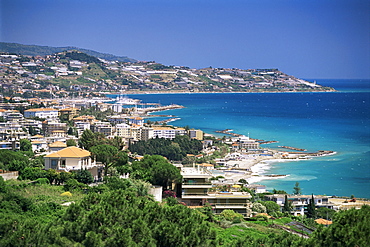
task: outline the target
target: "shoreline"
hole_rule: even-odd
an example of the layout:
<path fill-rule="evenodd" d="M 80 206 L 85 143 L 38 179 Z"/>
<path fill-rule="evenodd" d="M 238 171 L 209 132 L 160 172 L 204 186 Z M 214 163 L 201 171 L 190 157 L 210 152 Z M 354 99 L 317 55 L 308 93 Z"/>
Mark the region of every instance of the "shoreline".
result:
<path fill-rule="evenodd" d="M 134 91 L 114 92 L 101 92 L 101 94 L 108 95 L 119 95 L 123 93 L 123 94 L 128 95 L 135 95 L 156 94 L 214 94 L 221 93 L 219 94 L 230 93 L 333 93 L 338 92 L 340 91 L 333 89 L 335 90 L 318 90 L 308 91 L 310 90 L 305 91 L 305 90 L 301 91 L 297 90 L 291 91 L 270 91 L 266 90 L 256 91 L 228 91 L 224 92 L 220 91 L 207 91 L 209 92 L 201 91 L 196 92 L 186 91 Z"/>
<path fill-rule="evenodd" d="M 267 171 L 271 169 L 275 163 L 292 162 L 299 161 L 310 160 L 314 158 L 322 157 L 337 154 L 337 152 L 333 152 L 329 154 L 324 154 L 317 156 L 311 156 L 308 154 L 304 156 L 292 158 L 261 157 L 250 159 L 232 160 L 225 162 L 229 165 L 229 163 L 238 164 L 238 168 L 232 168 L 229 170 L 218 169 L 212 170 L 218 173 L 213 175 L 221 175 L 217 172 L 223 172 L 225 179 L 233 179 L 235 183 L 242 179 L 247 180 L 248 184 L 256 184 L 264 180 L 283 179 L 288 177 L 292 174 L 268 174 Z"/>

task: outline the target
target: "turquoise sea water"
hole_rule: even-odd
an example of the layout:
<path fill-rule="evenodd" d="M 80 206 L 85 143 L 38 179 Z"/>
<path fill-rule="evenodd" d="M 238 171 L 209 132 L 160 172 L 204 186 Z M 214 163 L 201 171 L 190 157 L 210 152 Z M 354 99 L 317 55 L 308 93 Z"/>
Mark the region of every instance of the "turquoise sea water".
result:
<path fill-rule="evenodd" d="M 282 145 L 304 148 L 309 151 L 328 150 L 337 151 L 335 155 L 294 162 L 273 163 L 266 174 L 290 174 L 287 178 L 272 180 L 264 180 L 259 183 L 266 185 L 268 189 L 281 189 L 291 193 L 293 189 L 295 182 L 299 182 L 304 194 L 320 194 L 344 196 L 349 196 L 353 194 L 357 197 L 363 197 L 370 198 L 370 80 L 316 80 L 318 84 L 335 87 L 339 92 L 329 93 L 229 93 L 195 94 L 156 94 L 134 95 L 130 97 L 140 99 L 144 102 L 159 102 L 164 105 L 173 103 L 182 105 L 187 108 L 168 111 L 164 114 L 173 114 L 182 119 L 170 123 L 176 126 L 189 126 L 217 136 L 216 130 L 231 129 L 236 133 L 248 135 L 252 138 L 280 141 L 279 143 L 262 145 L 266 147 L 276 147 Z"/>

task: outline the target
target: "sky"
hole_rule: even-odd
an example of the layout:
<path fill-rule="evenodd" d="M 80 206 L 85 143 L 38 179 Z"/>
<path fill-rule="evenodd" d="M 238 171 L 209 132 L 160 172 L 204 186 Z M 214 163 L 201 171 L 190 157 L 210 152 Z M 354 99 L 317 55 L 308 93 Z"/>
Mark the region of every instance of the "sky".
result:
<path fill-rule="evenodd" d="M 195 68 L 207 67 L 248 69 L 253 68 L 277 68 L 286 73 L 303 79 L 370 79 L 370 0 L 131 0 L 0 0 L 0 41 L 34 45 L 60 46 L 73 46 L 132 58 L 145 61 L 154 61 L 167 65 L 180 65 Z"/>

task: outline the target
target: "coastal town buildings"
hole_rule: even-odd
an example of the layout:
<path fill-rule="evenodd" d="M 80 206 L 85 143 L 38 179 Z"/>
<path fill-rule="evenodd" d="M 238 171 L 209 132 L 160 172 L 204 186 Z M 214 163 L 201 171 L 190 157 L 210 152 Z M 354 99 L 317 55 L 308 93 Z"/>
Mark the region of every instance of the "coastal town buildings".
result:
<path fill-rule="evenodd" d="M 247 192 L 240 192 L 228 190 L 226 191 L 211 190 L 215 187 L 210 180 L 213 176 L 213 174 L 202 166 L 184 167 L 181 165 L 177 165 L 181 170 L 181 174 L 183 177 L 183 181 L 178 190 L 181 191 L 180 196 L 182 202 L 189 206 L 202 206 L 209 205 L 213 208 L 215 213 L 219 215 L 223 210 L 228 209 L 232 210 L 241 214 L 245 217 L 250 217 L 251 212 L 250 207 L 250 199 L 253 197 Z"/>
<path fill-rule="evenodd" d="M 193 139 L 202 140 L 203 140 L 204 135 L 203 131 L 199 130 L 197 130 L 191 129 L 193 130 L 188 130 L 189 137 Z"/>
<path fill-rule="evenodd" d="M 62 137 L 66 136 L 67 132 L 67 124 L 65 123 L 59 122 L 61 121 L 54 119 L 56 120 L 46 120 L 42 122 L 42 128 L 46 136 L 57 136 Z"/>
<path fill-rule="evenodd" d="M 292 210 L 291 213 L 295 216 L 301 216 L 306 214 L 307 212 L 307 208 L 313 196 L 309 195 L 288 195 L 287 198 L 289 202 L 290 202 L 292 206 Z M 331 209 L 335 209 L 335 204 L 331 203 L 328 196 L 322 196 L 316 195 L 318 196 L 314 196 L 315 207 L 318 208 L 323 207 Z M 285 195 L 283 194 L 276 194 L 272 195 L 265 195 L 265 199 L 267 200 L 276 202 L 281 208 L 283 208 L 285 203 Z"/>

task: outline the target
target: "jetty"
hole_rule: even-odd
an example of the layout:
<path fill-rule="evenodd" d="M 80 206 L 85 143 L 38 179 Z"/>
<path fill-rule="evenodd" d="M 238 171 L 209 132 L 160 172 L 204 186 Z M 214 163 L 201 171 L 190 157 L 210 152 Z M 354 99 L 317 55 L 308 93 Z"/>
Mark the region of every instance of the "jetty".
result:
<path fill-rule="evenodd" d="M 230 129 L 227 129 L 223 130 L 217 130 L 214 132 L 219 133 L 230 135 L 236 137 L 243 136 L 240 134 L 238 134 L 230 132 L 231 131 L 233 130 Z"/>
<path fill-rule="evenodd" d="M 159 124 L 167 123 L 170 122 L 175 121 L 181 119 L 179 118 L 171 118 L 169 119 L 163 120 L 156 122 Z"/>
<path fill-rule="evenodd" d="M 278 146 L 279 148 L 283 148 L 292 150 L 301 151 L 308 151 L 305 149 L 298 148 L 287 146 Z"/>
<path fill-rule="evenodd" d="M 265 144 L 274 143 L 278 143 L 278 141 L 268 141 L 260 140 L 256 140 L 261 144 Z"/>
<path fill-rule="evenodd" d="M 154 107 L 150 107 L 142 109 L 140 110 L 144 113 L 147 114 L 153 112 L 169 110 L 176 109 L 180 109 L 185 107 L 180 105 L 174 104 L 170 104 L 172 105 L 162 106 Z"/>

